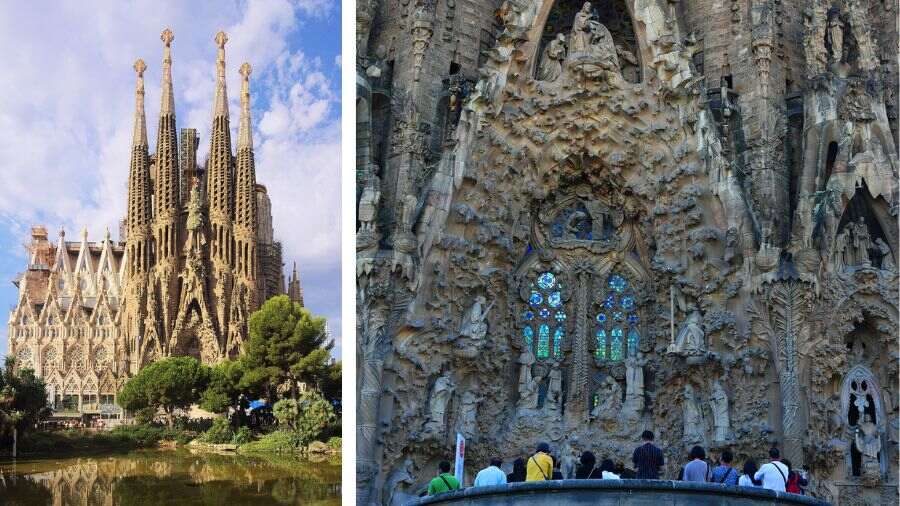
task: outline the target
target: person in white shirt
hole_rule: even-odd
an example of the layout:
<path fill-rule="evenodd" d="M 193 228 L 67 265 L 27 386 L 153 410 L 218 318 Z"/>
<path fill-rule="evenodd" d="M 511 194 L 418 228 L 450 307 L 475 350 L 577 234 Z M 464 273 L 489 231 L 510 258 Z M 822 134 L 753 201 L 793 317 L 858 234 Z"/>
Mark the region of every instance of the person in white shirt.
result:
<path fill-rule="evenodd" d="M 613 479 L 617 480 L 621 479 L 619 475 L 613 472 L 615 470 L 615 466 L 611 459 L 604 459 L 601 464 L 600 468 L 601 474 L 601 479 Z"/>
<path fill-rule="evenodd" d="M 782 492 L 786 492 L 786 486 L 789 470 L 786 465 L 780 462 L 780 453 L 778 449 L 773 447 L 768 453 L 772 461 L 762 466 L 754 475 L 754 479 L 762 481 L 762 487 L 768 489 Z"/>
<path fill-rule="evenodd" d="M 490 465 L 477 473 L 473 486 L 476 487 L 502 485 L 507 483 L 507 478 L 505 473 L 499 468 L 502 464 L 502 459 L 495 457 L 490 460 Z"/>
<path fill-rule="evenodd" d="M 754 481 L 754 477 L 759 468 L 753 459 L 749 459 L 744 463 L 743 470 L 743 474 L 739 477 L 738 486 L 747 487 L 754 487 L 761 486 L 760 482 Z"/>

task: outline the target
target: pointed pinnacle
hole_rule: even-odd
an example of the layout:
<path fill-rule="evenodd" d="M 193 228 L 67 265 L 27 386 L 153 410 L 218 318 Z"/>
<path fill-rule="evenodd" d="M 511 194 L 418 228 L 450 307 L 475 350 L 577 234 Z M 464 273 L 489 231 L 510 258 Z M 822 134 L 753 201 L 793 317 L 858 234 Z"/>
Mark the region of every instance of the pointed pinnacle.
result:
<path fill-rule="evenodd" d="M 142 59 L 138 58 L 135 62 L 133 66 L 134 69 L 138 75 L 138 77 L 143 77 L 143 74 L 147 67 L 145 63 Z"/>
<path fill-rule="evenodd" d="M 171 29 L 165 28 L 161 34 L 161 39 L 167 47 L 170 46 L 172 41 L 174 41 L 174 35 Z"/>

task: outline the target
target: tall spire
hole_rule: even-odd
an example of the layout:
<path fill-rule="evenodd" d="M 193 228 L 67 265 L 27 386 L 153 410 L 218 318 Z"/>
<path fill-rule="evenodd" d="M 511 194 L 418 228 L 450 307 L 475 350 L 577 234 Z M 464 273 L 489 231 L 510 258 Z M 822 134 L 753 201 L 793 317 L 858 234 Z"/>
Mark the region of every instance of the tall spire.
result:
<path fill-rule="evenodd" d="M 133 135 L 133 147 L 138 146 L 148 146 L 145 114 L 144 109 L 144 95 L 145 95 L 143 74 L 147 67 L 145 63 L 142 59 L 137 59 L 134 64 L 133 67 L 137 74 L 135 119 Z"/>
<path fill-rule="evenodd" d="M 293 270 L 288 289 L 288 296 L 291 301 L 299 304 L 302 306 L 304 305 L 302 289 L 298 273 L 296 261 L 293 261 Z"/>
<path fill-rule="evenodd" d="M 241 110 L 240 115 L 239 136 L 237 149 L 248 148 L 252 148 L 251 122 L 250 113 L 250 102 L 249 79 L 252 69 L 249 63 L 245 62 L 241 66 L 239 71 L 242 77 L 241 94 L 240 98 Z"/>
<path fill-rule="evenodd" d="M 211 221 L 221 221 L 223 225 L 230 221 L 234 204 L 231 143 L 225 76 L 225 63 L 224 46 L 227 41 L 226 33 L 219 31 L 215 38 L 218 49 L 217 66 L 216 91 L 207 175 L 207 188 Z"/>
<path fill-rule="evenodd" d="M 174 97 L 171 72 L 171 44 L 174 39 L 173 32 L 167 28 L 161 32 L 160 38 L 164 45 L 163 70 L 161 88 L 161 101 L 156 152 L 157 163 L 155 185 L 155 239 L 157 248 L 157 260 L 177 255 L 177 233 L 175 225 L 180 211 L 180 194 L 176 118 L 174 108 Z"/>
<path fill-rule="evenodd" d="M 149 250 L 147 246 L 148 235 L 152 213 L 151 206 L 150 168 L 144 108 L 144 89 L 143 74 L 147 67 L 143 60 L 138 59 L 133 67 L 137 75 L 135 122 L 128 185 L 127 232 L 129 252 L 128 256 L 132 273 L 144 272 L 148 265 L 147 259 Z"/>
<path fill-rule="evenodd" d="M 174 34 L 169 28 L 165 28 L 161 34 L 161 39 L 164 44 L 163 55 L 163 68 L 161 92 L 161 115 L 168 114 L 174 114 L 174 97 L 171 70 L 172 63 L 171 50 L 171 44 L 174 40 Z"/>
<path fill-rule="evenodd" d="M 227 36 L 224 31 L 219 31 L 216 35 L 215 39 L 217 46 L 217 60 L 216 65 L 217 69 L 216 86 L 216 92 L 214 110 L 214 116 L 228 116 L 228 112 L 227 95 L 225 81 L 225 45 L 228 40 Z"/>

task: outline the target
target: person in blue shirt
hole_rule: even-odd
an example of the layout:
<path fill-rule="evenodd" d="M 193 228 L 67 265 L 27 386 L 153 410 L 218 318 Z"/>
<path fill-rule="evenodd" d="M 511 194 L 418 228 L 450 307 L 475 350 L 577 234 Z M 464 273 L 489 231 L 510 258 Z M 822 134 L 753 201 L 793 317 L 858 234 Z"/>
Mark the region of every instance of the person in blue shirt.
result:
<path fill-rule="evenodd" d="M 737 486 L 740 474 L 733 466 L 733 453 L 729 450 L 724 450 L 720 457 L 720 464 L 713 470 L 710 482 L 717 483 L 729 486 Z"/>

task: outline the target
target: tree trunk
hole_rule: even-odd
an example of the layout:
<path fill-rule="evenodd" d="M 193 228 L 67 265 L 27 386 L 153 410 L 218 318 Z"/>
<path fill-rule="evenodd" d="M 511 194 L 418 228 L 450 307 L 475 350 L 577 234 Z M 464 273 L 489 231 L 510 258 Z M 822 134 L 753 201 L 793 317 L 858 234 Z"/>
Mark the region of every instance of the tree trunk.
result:
<path fill-rule="evenodd" d="M 174 408 L 167 408 L 166 411 L 168 427 L 170 428 L 174 428 Z"/>
<path fill-rule="evenodd" d="M 15 426 L 13 429 L 13 438 L 12 453 L 12 457 L 16 459 L 17 453 L 17 429 Z"/>

